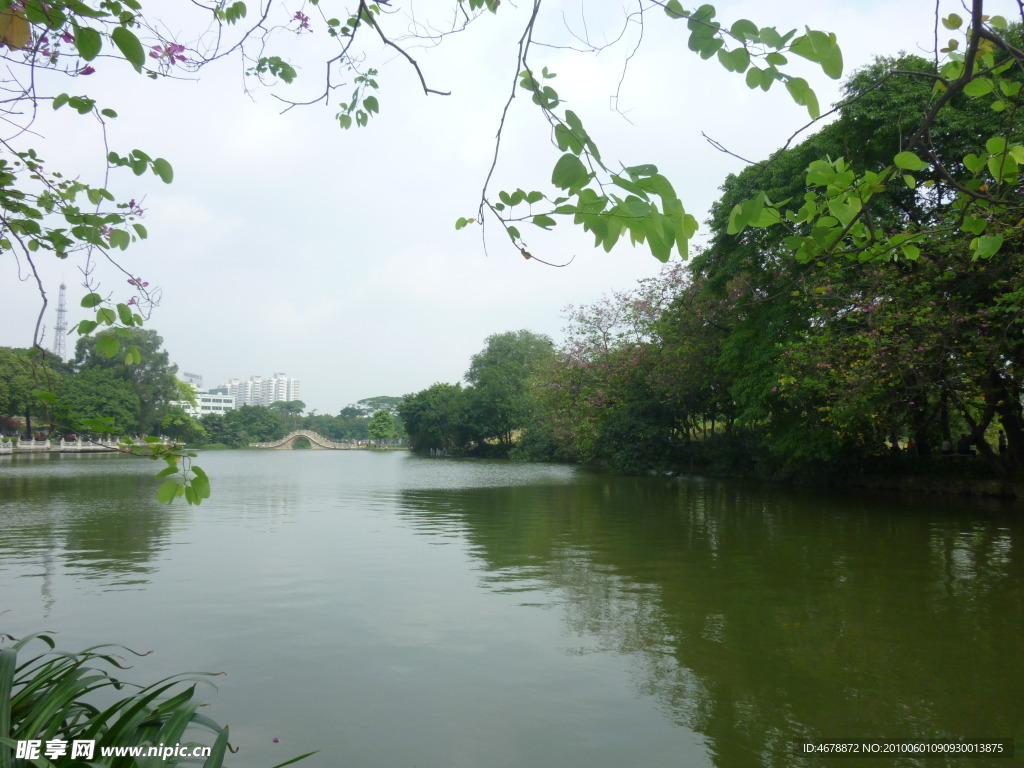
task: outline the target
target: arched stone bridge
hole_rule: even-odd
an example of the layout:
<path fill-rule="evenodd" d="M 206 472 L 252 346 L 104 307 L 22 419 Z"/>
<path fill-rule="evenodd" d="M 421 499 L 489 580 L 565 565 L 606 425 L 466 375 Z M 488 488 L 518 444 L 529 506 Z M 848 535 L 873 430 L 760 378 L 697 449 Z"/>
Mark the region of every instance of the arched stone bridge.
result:
<path fill-rule="evenodd" d="M 332 441 L 316 432 L 309 430 L 296 430 L 277 441 L 256 443 L 251 443 L 249 447 L 276 449 L 293 449 L 297 440 L 304 438 L 309 441 L 311 448 L 318 449 L 350 450 L 365 447 L 353 442 L 340 443 Z"/>

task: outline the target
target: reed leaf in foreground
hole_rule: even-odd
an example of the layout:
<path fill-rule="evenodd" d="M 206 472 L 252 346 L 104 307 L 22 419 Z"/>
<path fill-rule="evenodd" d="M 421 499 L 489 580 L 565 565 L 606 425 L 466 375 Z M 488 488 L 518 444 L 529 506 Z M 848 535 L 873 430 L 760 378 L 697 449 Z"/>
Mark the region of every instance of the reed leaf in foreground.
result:
<path fill-rule="evenodd" d="M 75 653 L 60 652 L 51 634 L 38 633 L 19 639 L 0 634 L 0 640 L 12 641 L 11 646 L 0 648 L 0 768 L 25 768 L 29 766 L 63 768 L 90 768 L 98 765 L 113 768 L 141 768 L 200 765 L 204 768 L 221 768 L 229 751 L 228 728 L 197 712 L 196 686 L 214 673 L 186 673 L 165 678 L 145 687 L 125 681 L 117 675 L 128 668 L 116 653 L 144 656 L 122 646 L 100 645 Z M 124 747 L 165 747 L 175 751 L 151 756 L 125 754 Z M 73 742 L 94 742 L 92 757 L 74 754 Z M 18 742 L 38 741 L 38 754 L 18 754 Z M 314 754 L 307 753 L 274 767 L 280 768 Z M 196 747 L 204 747 L 204 757 L 194 757 Z M 104 754 L 104 747 L 119 748 L 118 753 Z M 47 756 L 47 746 L 56 744 L 58 748 Z"/>

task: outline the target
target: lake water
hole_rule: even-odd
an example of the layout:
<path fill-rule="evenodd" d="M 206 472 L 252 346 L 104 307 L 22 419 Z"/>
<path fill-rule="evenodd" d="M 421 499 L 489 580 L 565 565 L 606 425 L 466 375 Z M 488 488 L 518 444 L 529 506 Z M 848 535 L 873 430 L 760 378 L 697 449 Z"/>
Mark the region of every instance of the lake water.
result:
<path fill-rule="evenodd" d="M 794 757 L 793 739 L 1013 739 L 1024 750 L 1024 521 L 1018 505 L 969 499 L 824 494 L 701 479 L 608 477 L 566 467 L 416 458 L 407 453 L 304 451 L 209 452 L 198 460 L 214 481 L 213 498 L 197 508 L 157 505 L 152 462 L 117 456 L 18 457 L 0 459 L 0 632 L 56 631 L 65 650 L 112 641 L 153 653 L 135 661 L 129 679 L 145 682 L 186 670 L 223 671 L 206 713 L 231 727 L 234 767 L 269 766 L 312 748 L 322 751 L 301 764 L 310 768 L 622 768 L 823 765 L 834 759 Z M 1009 766 L 1015 759 L 856 760 L 855 765 Z"/>

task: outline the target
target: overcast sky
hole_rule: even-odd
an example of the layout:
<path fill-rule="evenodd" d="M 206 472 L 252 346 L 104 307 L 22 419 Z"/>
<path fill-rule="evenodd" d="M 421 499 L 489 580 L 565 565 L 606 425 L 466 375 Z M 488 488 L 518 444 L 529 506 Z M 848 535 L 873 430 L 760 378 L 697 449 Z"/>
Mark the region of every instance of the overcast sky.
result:
<path fill-rule="evenodd" d="M 301 396 L 309 408 L 330 414 L 363 397 L 408 394 L 440 381 L 458 382 L 488 335 L 524 328 L 560 339 L 565 305 L 584 304 L 657 273 L 660 265 L 650 254 L 623 243 L 607 254 L 564 222 L 549 233 L 521 227 L 531 252 L 554 264 L 576 259 L 563 270 L 524 260 L 492 223 L 487 227 L 486 254 L 478 226 L 455 232 L 456 218 L 474 216 L 491 157 L 500 114 L 513 82 L 517 42 L 526 19 L 526 3 L 504 2 L 499 12 L 433 49 L 413 50 L 431 86 L 452 95 L 424 97 L 410 66 L 385 51 L 370 49 L 380 63 L 381 111 L 365 129 L 341 131 L 334 118 L 343 88 L 329 107 L 313 106 L 279 114 L 281 106 L 265 88 L 247 96 L 238 60 L 221 61 L 194 79 L 152 82 L 100 57 L 95 74 L 59 88 L 91 94 L 121 115 L 111 124 L 110 147 L 123 153 L 136 147 L 171 161 L 176 177 L 169 187 L 151 175 L 117 174 L 111 188 L 142 201 L 149 238 L 119 256 L 127 270 L 162 290 L 163 300 L 150 322 L 180 370 L 202 374 L 206 388 L 236 378 L 284 372 L 301 380 Z M 715 150 L 701 136 L 702 131 L 740 155 L 762 159 L 807 121 L 805 109 L 794 105 L 783 87 L 754 92 L 715 62 L 704 62 L 686 49 L 687 27 L 657 13 L 652 18 L 620 89 L 619 114 L 610 109 L 625 57 L 636 43 L 636 26 L 628 28 L 622 44 L 596 55 L 536 46 L 528 61 L 559 74 L 553 84 L 590 129 L 610 165 L 652 162 L 673 181 L 688 210 L 703 222 L 725 176 L 742 168 L 740 162 Z M 728 24 L 741 17 L 783 31 L 804 26 L 838 33 L 848 73 L 879 55 L 933 50 L 933 4 L 922 0 L 820 0 L 812 5 L 760 0 L 718 3 L 719 19 Z M 492 190 L 522 188 L 550 192 L 550 169 L 558 156 L 539 111 L 522 95 L 514 101 Z M 40 121 L 38 146 L 52 169 L 68 165 L 85 178 L 99 178 L 104 153 L 95 121 L 64 110 Z M 594 42 L 613 38 L 622 26 L 623 4 L 612 0 L 546 0 L 535 39 L 563 44 L 586 31 Z M 3 297 L 0 345 L 24 346 L 30 341 L 39 299 L 32 282 L 18 282 L 19 265 L 7 254 L 0 263 Z M 51 300 L 46 343 L 52 345 L 58 285 L 67 282 L 71 325 L 82 318 L 79 264 L 51 259 L 40 262 Z M 301 74 L 287 92 L 301 101 L 322 89 L 322 67 L 314 65 L 313 35 L 288 40 Z M 103 291 L 119 302 L 133 295 L 123 276 L 100 264 Z M 836 100 L 839 86 L 808 66 L 806 74 L 824 106 Z M 170 32 L 187 36 L 188 20 L 164 16 Z M 1003 1 L 989 6 L 1013 19 L 1016 5 Z M 430 3 L 416 4 L 418 19 L 428 18 Z M 965 10 L 943 0 L 943 13 Z"/>

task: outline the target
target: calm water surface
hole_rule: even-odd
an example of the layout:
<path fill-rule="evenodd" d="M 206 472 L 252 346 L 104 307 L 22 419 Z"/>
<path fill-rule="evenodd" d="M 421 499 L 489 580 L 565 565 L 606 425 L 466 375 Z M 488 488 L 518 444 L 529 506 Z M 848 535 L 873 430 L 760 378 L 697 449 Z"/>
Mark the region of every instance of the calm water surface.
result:
<path fill-rule="evenodd" d="M 604 477 L 562 467 L 416 458 L 403 453 L 247 451 L 203 454 L 201 463 L 214 480 L 214 497 L 200 508 L 157 505 L 152 463 L 112 455 L 0 459 L 0 632 L 57 631 L 66 650 L 112 640 L 153 654 L 134 662 L 133 679 L 146 682 L 184 670 L 225 671 L 208 698 L 211 717 L 231 725 L 235 767 L 268 766 L 313 748 L 322 752 L 302 764 L 311 768 L 501 768 L 824 765 L 834 760 L 794 758 L 794 738 L 1014 738 L 1024 758 L 1024 518 L 1019 507 L 969 500 L 824 495 L 694 479 Z M 1009 766 L 1016 760 L 857 760 L 856 765 Z"/>

